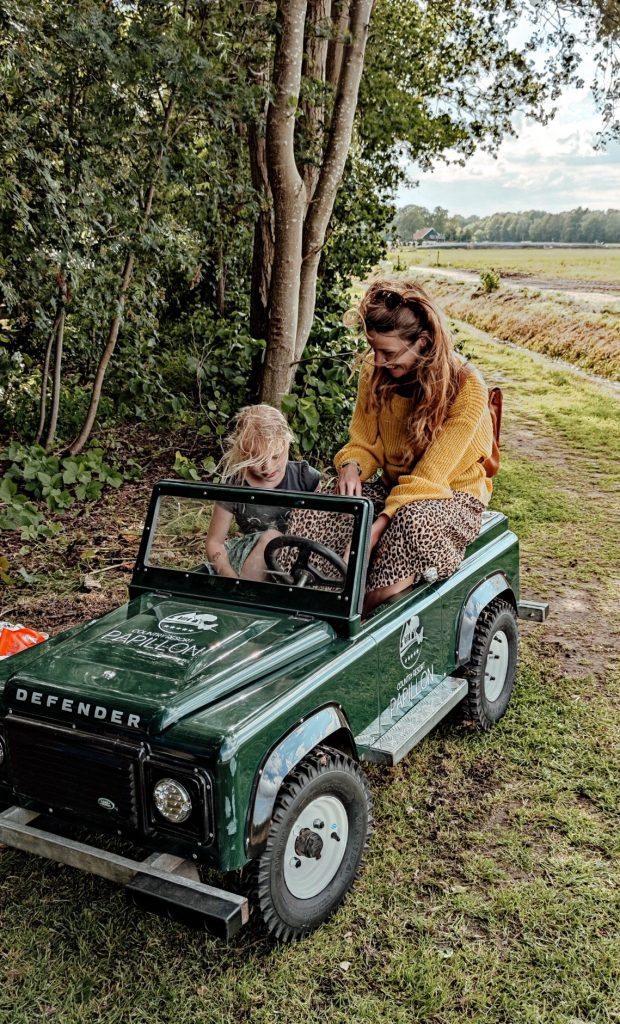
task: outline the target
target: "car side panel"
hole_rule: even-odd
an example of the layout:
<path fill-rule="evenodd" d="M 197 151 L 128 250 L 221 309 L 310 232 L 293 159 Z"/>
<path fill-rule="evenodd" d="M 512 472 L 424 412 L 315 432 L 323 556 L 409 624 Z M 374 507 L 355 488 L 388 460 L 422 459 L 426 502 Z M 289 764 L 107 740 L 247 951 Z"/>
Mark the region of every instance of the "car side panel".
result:
<path fill-rule="evenodd" d="M 442 588 L 443 623 L 445 647 L 451 658 L 450 672 L 464 663 L 463 657 L 459 658 L 459 639 L 464 628 L 470 633 L 471 622 L 464 625 L 464 610 L 468 608 L 472 616 L 479 614 L 483 607 L 502 592 L 516 605 L 519 598 L 519 547 L 517 538 L 511 531 L 507 530 L 482 550 L 477 552 L 464 562 L 457 572 Z M 482 600 L 470 599 L 479 588 Z M 503 589 L 499 583 L 502 577 L 506 581 Z M 466 645 L 461 645 L 462 651 L 466 649 Z"/>

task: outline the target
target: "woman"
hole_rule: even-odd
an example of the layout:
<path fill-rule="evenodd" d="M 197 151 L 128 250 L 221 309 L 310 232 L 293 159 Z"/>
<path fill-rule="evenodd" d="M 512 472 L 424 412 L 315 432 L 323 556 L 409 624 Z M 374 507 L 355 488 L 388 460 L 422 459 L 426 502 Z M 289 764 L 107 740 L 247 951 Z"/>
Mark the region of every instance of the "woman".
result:
<path fill-rule="evenodd" d="M 457 569 L 467 545 L 478 535 L 483 511 L 490 500 L 491 486 L 482 462 L 491 454 L 493 435 L 487 389 L 480 375 L 454 352 L 452 341 L 432 300 L 421 286 L 408 279 L 375 280 L 348 321 L 361 324 L 372 350 L 362 362 L 357 400 L 350 429 L 350 440 L 333 459 L 338 473 L 336 491 L 344 495 L 367 495 L 373 499 L 376 517 L 371 533 L 371 562 L 368 576 L 364 615 L 388 598 L 406 589 L 427 572 L 445 579 Z M 381 474 L 380 483 L 368 484 L 378 470 Z"/>

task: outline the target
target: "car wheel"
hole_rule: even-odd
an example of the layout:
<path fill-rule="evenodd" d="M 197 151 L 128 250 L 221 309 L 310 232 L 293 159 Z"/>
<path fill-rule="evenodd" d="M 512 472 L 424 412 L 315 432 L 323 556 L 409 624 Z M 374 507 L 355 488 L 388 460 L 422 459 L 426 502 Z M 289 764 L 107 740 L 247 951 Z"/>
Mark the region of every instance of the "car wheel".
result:
<path fill-rule="evenodd" d="M 481 729 L 488 730 L 504 715 L 510 700 L 516 675 L 518 648 L 518 630 L 515 611 L 512 605 L 499 597 L 481 612 L 476 625 L 472 646 L 471 659 L 464 669 L 464 674 L 468 682 L 468 694 L 463 703 L 464 717 L 474 721 Z"/>
<path fill-rule="evenodd" d="M 298 941 L 315 929 L 330 916 L 342 901 L 359 873 L 372 828 L 371 800 L 365 776 L 355 761 L 335 750 L 319 747 L 302 760 L 284 782 L 277 801 L 266 846 L 254 865 L 252 889 L 253 901 L 269 933 L 280 942 Z"/>

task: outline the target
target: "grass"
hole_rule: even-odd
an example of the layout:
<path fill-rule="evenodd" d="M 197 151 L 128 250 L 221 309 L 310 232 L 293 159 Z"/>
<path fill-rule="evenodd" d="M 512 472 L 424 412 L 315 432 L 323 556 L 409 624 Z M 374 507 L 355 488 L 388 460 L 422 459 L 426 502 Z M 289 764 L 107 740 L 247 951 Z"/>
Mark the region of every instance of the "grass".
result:
<path fill-rule="evenodd" d="M 528 289 L 502 288 L 490 293 L 484 293 L 466 283 L 422 275 L 421 279 L 449 315 L 496 336 L 549 356 L 566 360 L 583 369 L 614 380 L 620 380 L 620 314 L 610 308 L 589 308 L 587 304 L 551 293 L 532 292 Z"/>
<path fill-rule="evenodd" d="M 530 275 L 542 278 L 566 278 L 570 280 L 601 281 L 617 281 L 620 277 L 620 249 L 483 249 L 479 250 L 459 249 L 452 250 L 408 249 L 400 250 L 398 255 L 401 265 L 425 267 L 445 267 L 478 272 L 483 269 L 492 268 L 504 273 Z"/>
<path fill-rule="evenodd" d="M 620 856 L 618 751 L 620 746 L 620 674 L 611 665 L 612 630 L 617 629 L 617 552 L 620 548 L 619 403 L 588 382 L 532 362 L 530 355 L 473 338 L 465 342 L 490 382 L 500 382 L 505 392 L 504 468 L 498 478 L 494 504 L 506 511 L 522 537 L 524 593 L 560 602 L 587 590 L 589 606 L 576 624 L 575 643 L 586 656 L 578 672 L 548 643 L 562 625 L 557 612 L 546 625 L 529 629 L 523 643 L 517 691 L 506 716 L 494 731 L 482 735 L 447 720 L 394 769 L 369 768 L 377 822 L 368 863 L 350 898 L 332 920 L 302 944 L 273 949 L 251 925 L 231 946 L 126 906 L 121 892 L 104 882 L 13 851 L 0 851 L 0 1023 L 13 1024 L 103 1022 L 107 1024 L 298 1024 L 464 1024 L 618 1024 L 620 1020 Z M 604 649 L 588 670 L 588 651 L 605 641 Z"/>

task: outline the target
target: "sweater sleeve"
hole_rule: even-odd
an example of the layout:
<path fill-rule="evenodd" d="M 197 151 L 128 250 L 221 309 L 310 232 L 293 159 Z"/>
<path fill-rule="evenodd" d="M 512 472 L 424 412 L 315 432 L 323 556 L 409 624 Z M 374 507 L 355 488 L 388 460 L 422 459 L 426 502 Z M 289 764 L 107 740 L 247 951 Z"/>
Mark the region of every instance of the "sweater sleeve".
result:
<path fill-rule="evenodd" d="M 372 363 L 363 363 L 360 373 L 357 398 L 349 432 L 351 440 L 334 456 L 334 465 L 338 470 L 346 460 L 356 460 L 362 468 L 361 480 L 365 481 L 372 477 L 376 470 L 383 467 L 385 458 L 383 444 L 380 436 L 377 413 L 367 409 L 370 378 L 372 374 Z"/>
<path fill-rule="evenodd" d="M 472 464 L 489 454 L 492 438 L 492 429 L 488 405 L 488 392 L 485 384 L 477 374 L 471 372 L 466 379 L 451 407 L 440 434 L 428 447 L 409 474 L 401 475 L 389 494 L 384 511 L 390 518 L 403 505 L 416 500 L 439 499 L 452 499 L 453 493 L 449 482 L 457 470 L 460 474 L 469 467 L 465 464 L 467 460 Z"/>

